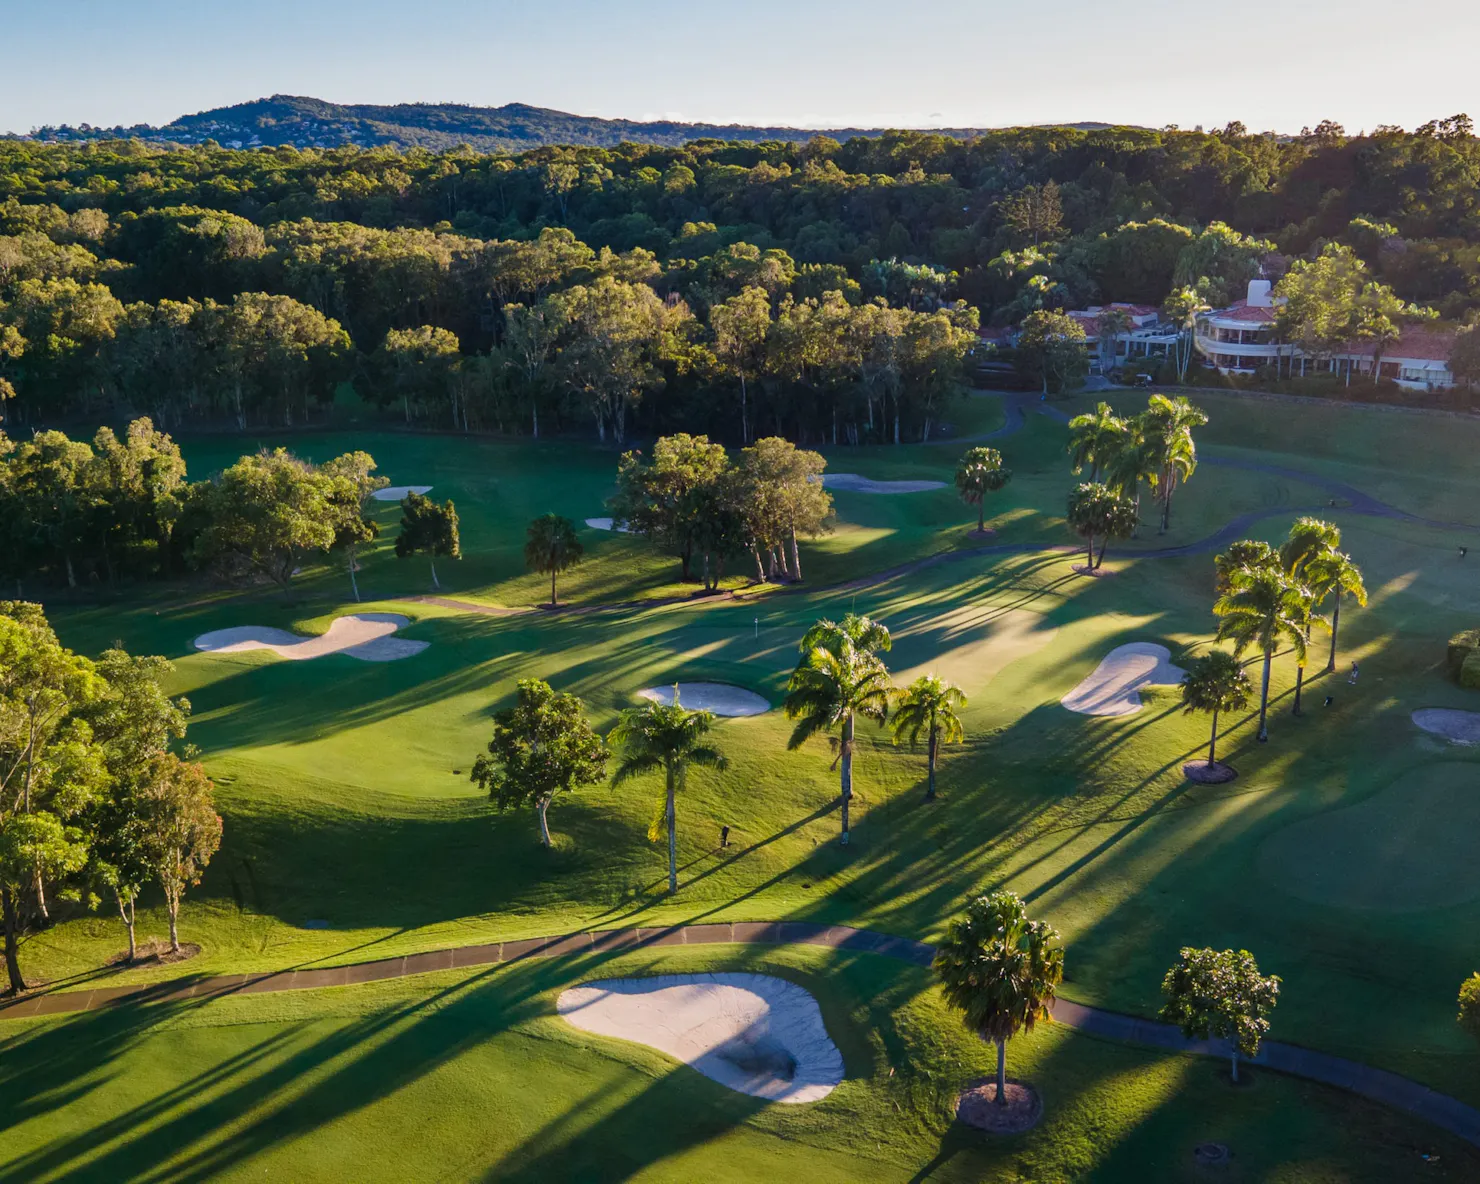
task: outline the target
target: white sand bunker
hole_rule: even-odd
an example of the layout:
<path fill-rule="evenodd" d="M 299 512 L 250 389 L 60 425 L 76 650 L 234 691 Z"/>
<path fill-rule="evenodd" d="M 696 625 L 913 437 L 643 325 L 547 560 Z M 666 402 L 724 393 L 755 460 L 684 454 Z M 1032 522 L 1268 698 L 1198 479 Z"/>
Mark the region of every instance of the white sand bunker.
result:
<path fill-rule="evenodd" d="M 592 529 L 622 533 L 632 533 L 627 526 L 615 523 L 612 517 L 593 517 L 585 519 L 585 524 Z"/>
<path fill-rule="evenodd" d="M 557 1001 L 558 1013 L 580 1030 L 640 1043 L 670 1055 L 732 1090 L 776 1102 L 795 1104 L 818 1101 L 843 1081 L 844 1061 L 826 1029 L 816 1001 L 803 987 L 773 976 L 745 973 L 711 973 L 597 981 L 562 991 Z"/>
<path fill-rule="evenodd" d="M 1443 737 L 1456 744 L 1469 745 L 1480 743 L 1480 713 L 1454 709 L 1427 708 L 1414 711 L 1411 717 L 1415 725 L 1426 731 Z"/>
<path fill-rule="evenodd" d="M 411 623 L 404 615 L 387 613 L 362 613 L 336 618 L 324 635 L 307 637 L 271 627 L 244 626 L 208 632 L 197 637 L 194 642 L 196 650 L 218 653 L 233 653 L 268 648 L 281 657 L 293 660 L 305 660 L 340 653 L 365 661 L 384 662 L 408 658 L 427 648 L 429 642 L 395 638 L 392 634 Z"/>
<path fill-rule="evenodd" d="M 1101 716 L 1121 716 L 1135 713 L 1142 707 L 1139 691 L 1146 686 L 1180 684 L 1185 671 L 1169 662 L 1170 651 L 1160 644 L 1137 642 L 1118 646 L 1109 653 L 1089 675 L 1061 700 L 1063 706 L 1077 713 Z"/>
<path fill-rule="evenodd" d="M 424 495 L 430 491 L 433 487 L 429 485 L 411 485 L 407 486 L 389 486 L 376 491 L 371 495 L 373 499 L 385 502 L 400 502 L 410 493 Z"/>
<path fill-rule="evenodd" d="M 878 481 L 850 473 L 833 473 L 823 475 L 823 484 L 825 488 L 857 493 L 886 495 L 922 492 L 945 488 L 945 482 L 929 480 L 906 480 Z"/>
<path fill-rule="evenodd" d="M 754 692 L 728 684 L 705 682 L 676 683 L 680 705 L 691 710 L 708 710 L 719 716 L 732 717 L 755 716 L 771 710 L 769 701 Z M 665 705 L 673 704 L 675 687 L 671 685 L 644 689 L 638 692 L 638 696 Z"/>

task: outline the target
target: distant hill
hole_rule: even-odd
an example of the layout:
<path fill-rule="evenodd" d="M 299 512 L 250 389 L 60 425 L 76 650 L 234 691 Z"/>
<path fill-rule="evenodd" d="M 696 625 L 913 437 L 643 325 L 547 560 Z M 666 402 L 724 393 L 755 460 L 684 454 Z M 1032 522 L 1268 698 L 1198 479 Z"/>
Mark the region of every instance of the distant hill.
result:
<path fill-rule="evenodd" d="M 699 139 L 803 141 L 819 134 L 839 139 L 882 136 L 885 129 L 845 128 L 817 131 L 798 128 L 603 119 L 513 103 L 495 109 L 448 104 L 342 105 L 305 97 L 278 95 L 182 117 L 166 125 L 101 128 L 88 125 L 39 128 L 28 139 L 67 141 L 134 138 L 151 142 L 187 145 L 212 140 L 226 147 L 245 148 L 290 144 L 296 147 L 385 146 L 446 150 L 465 143 L 480 151 L 520 151 L 548 144 L 610 146 L 626 141 L 672 147 Z M 929 129 L 947 136 L 966 138 L 986 129 Z M 1088 123 L 1071 125 L 1087 130 L 1111 125 Z"/>

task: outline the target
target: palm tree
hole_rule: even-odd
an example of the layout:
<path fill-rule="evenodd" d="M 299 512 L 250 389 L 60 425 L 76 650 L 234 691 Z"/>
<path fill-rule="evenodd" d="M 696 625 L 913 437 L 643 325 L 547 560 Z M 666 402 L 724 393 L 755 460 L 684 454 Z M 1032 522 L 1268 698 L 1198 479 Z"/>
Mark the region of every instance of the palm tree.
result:
<path fill-rule="evenodd" d="M 728 760 L 718 748 L 703 741 L 716 720 L 711 711 L 689 711 L 681 707 L 676 686 L 672 705 L 653 703 L 624 711 L 607 740 L 619 753 L 619 762 L 613 776 L 613 785 L 661 768 L 665 775 L 665 793 L 660 814 L 648 829 L 650 842 L 658 839 L 661 825 L 666 825 L 669 860 L 669 895 L 677 892 L 676 829 L 676 794 L 685 787 L 687 768 L 694 766 L 724 770 Z"/>
<path fill-rule="evenodd" d="M 1288 536 L 1279 553 L 1279 561 L 1289 575 L 1309 587 L 1311 583 L 1309 572 L 1310 566 L 1338 547 L 1341 537 L 1340 529 L 1334 525 L 1311 517 L 1300 517 L 1292 526 Z M 1302 697 L 1305 663 L 1302 659 L 1298 667 L 1292 714 L 1298 716 L 1302 714 Z M 1306 641 L 1308 646 L 1312 625 L 1326 622 L 1314 612 L 1325 597 L 1315 595 L 1315 589 L 1311 587 L 1311 612 L 1306 631 Z"/>
<path fill-rule="evenodd" d="M 584 547 L 577 536 L 575 524 L 570 520 L 552 512 L 533 519 L 528 526 L 524 554 L 526 564 L 531 570 L 548 573 L 550 577 L 551 596 L 550 603 L 552 608 L 557 605 L 556 584 L 557 573 L 579 564 L 584 559 Z"/>
<path fill-rule="evenodd" d="M 1244 539 L 1231 544 L 1226 552 L 1215 557 L 1216 580 L 1215 588 L 1218 595 L 1222 596 L 1229 591 L 1233 574 L 1242 569 L 1253 569 L 1280 566 L 1279 554 L 1267 542 Z"/>
<path fill-rule="evenodd" d="M 1109 403 L 1099 402 L 1094 414 L 1082 414 L 1069 420 L 1070 443 L 1069 450 L 1073 463 L 1073 473 L 1078 474 L 1087 463 L 1090 467 L 1089 481 L 1095 481 L 1106 462 L 1115 454 L 1121 438 L 1128 430 L 1127 421 L 1115 415 Z"/>
<path fill-rule="evenodd" d="M 1163 309 L 1168 319 L 1178 326 L 1179 332 L 1174 359 L 1177 369 L 1179 382 L 1184 382 L 1195 350 L 1195 334 L 1198 314 L 1208 309 L 1209 305 L 1195 287 L 1184 287 L 1173 292 L 1164 303 Z"/>
<path fill-rule="evenodd" d="M 1181 395 L 1174 399 L 1160 394 L 1150 396 L 1147 409 L 1141 417 L 1148 452 L 1155 462 L 1153 483 L 1162 508 L 1160 532 L 1165 533 L 1170 523 L 1170 502 L 1176 487 L 1190 478 L 1196 468 L 1197 460 L 1192 430 L 1209 422 L 1207 415 Z"/>
<path fill-rule="evenodd" d="M 1305 661 L 1307 625 L 1311 611 L 1309 590 L 1281 570 L 1268 568 L 1246 569 L 1231 573 L 1229 590 L 1215 602 L 1213 612 L 1221 619 L 1216 635 L 1219 640 L 1232 639 L 1235 644 L 1235 656 L 1252 644 L 1258 648 L 1263 657 L 1258 741 L 1266 742 L 1268 737 L 1266 720 L 1272 659 L 1281 639 L 1289 640 L 1299 662 Z"/>
<path fill-rule="evenodd" d="M 928 736 L 928 781 L 925 802 L 936 799 L 936 766 L 940 743 L 959 742 L 964 739 L 964 727 L 954 710 L 967 704 L 966 696 L 958 687 L 932 674 L 926 674 L 918 678 L 899 695 L 892 725 L 895 743 L 906 737 L 911 746 L 916 745 L 922 732 Z"/>
<path fill-rule="evenodd" d="M 1218 734 L 1219 713 L 1242 710 L 1246 707 L 1252 692 L 1252 686 L 1242 665 L 1234 656 L 1222 651 L 1213 651 L 1198 659 L 1184 676 L 1182 684 L 1182 700 L 1187 714 L 1199 711 L 1212 713 L 1212 727 L 1206 764 L 1210 770 L 1216 767 L 1215 747 Z"/>
<path fill-rule="evenodd" d="M 1098 353 L 1102 375 L 1107 375 L 1113 367 L 1117 356 L 1120 336 L 1130 331 L 1134 326 L 1129 314 L 1123 309 L 1105 306 L 1097 318 Z M 1129 352 L 1126 358 L 1129 364 Z"/>
<path fill-rule="evenodd" d="M 808 630 L 801 643 L 802 655 L 789 681 L 784 709 L 787 718 L 797 722 L 787 746 L 794 750 L 817 733 L 840 728 L 835 767 L 840 765 L 841 845 L 849 845 L 849 811 L 852 794 L 852 762 L 854 753 L 856 717 L 862 716 L 881 724 L 887 719 L 892 688 L 888 672 L 876 651 L 890 649 L 891 639 L 886 627 L 865 617 L 850 614 L 839 624 L 824 619 Z"/>
<path fill-rule="evenodd" d="M 978 508 L 979 514 L 977 534 L 985 534 L 984 519 L 985 494 L 1002 489 L 1012 477 L 1011 470 L 1003 466 L 1001 452 L 988 447 L 973 447 L 963 455 L 955 477 L 956 486 L 963 501 Z"/>
<path fill-rule="evenodd" d="M 932 963 L 940 979 L 946 1003 L 960 1011 L 967 1028 L 997 1045 L 997 1104 L 1005 1104 L 1005 1044 L 1018 1031 L 1031 1032 L 1037 1019 L 1046 1018 L 1063 975 L 1064 953 L 1058 932 L 1047 923 L 1029 920 L 1022 900 L 1009 891 L 970 900 L 964 915 L 952 919 Z"/>
<path fill-rule="evenodd" d="M 1116 493 L 1133 501 L 1139 520 L 1140 486 L 1142 481 L 1156 482 L 1160 472 L 1160 457 L 1154 440 L 1148 437 L 1146 416 L 1142 414 L 1127 420 L 1125 430 L 1115 442 L 1113 449 L 1100 465 L 1102 481 Z"/>
<path fill-rule="evenodd" d="M 1353 563 L 1348 555 L 1333 548 L 1313 558 L 1306 566 L 1305 577 L 1309 582 L 1316 605 L 1323 604 L 1328 597 L 1334 597 L 1333 610 L 1330 621 L 1331 637 L 1327 673 L 1335 672 L 1340 609 L 1343 595 L 1351 595 L 1359 606 L 1367 606 L 1367 594 L 1360 569 Z"/>

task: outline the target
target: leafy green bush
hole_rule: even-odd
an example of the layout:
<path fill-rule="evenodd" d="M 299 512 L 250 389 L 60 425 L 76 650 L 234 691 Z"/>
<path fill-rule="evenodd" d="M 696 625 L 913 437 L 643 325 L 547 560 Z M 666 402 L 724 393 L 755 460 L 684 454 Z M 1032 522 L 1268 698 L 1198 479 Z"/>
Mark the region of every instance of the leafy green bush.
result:
<path fill-rule="evenodd" d="M 1472 689 L 1480 689 L 1480 649 L 1469 655 L 1462 664 L 1458 681 L 1460 686 Z"/>
<path fill-rule="evenodd" d="M 1472 629 L 1457 633 L 1449 640 L 1447 654 L 1447 668 L 1451 678 L 1462 683 L 1462 669 L 1467 661 L 1480 645 L 1480 630 Z"/>
<path fill-rule="evenodd" d="M 1458 1021 L 1463 1028 L 1480 1041 L 1480 972 L 1476 972 L 1463 982 L 1458 997 L 1459 1008 Z"/>

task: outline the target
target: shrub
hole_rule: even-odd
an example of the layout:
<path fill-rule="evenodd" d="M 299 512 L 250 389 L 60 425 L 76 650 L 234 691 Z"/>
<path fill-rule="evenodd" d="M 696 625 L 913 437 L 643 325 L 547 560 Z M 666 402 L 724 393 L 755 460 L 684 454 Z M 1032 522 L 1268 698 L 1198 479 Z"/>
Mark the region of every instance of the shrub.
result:
<path fill-rule="evenodd" d="M 1458 998 L 1459 1008 L 1458 1021 L 1463 1028 L 1480 1041 L 1480 972 L 1476 972 L 1462 983 Z"/>
<path fill-rule="evenodd" d="M 1480 689 L 1480 649 L 1469 655 L 1462 664 L 1458 681 L 1460 686 L 1471 689 Z"/>
<path fill-rule="evenodd" d="M 1480 630 L 1471 629 L 1456 634 L 1449 640 L 1447 654 L 1447 668 L 1451 678 L 1462 683 L 1462 669 L 1467 661 L 1480 645 Z"/>

